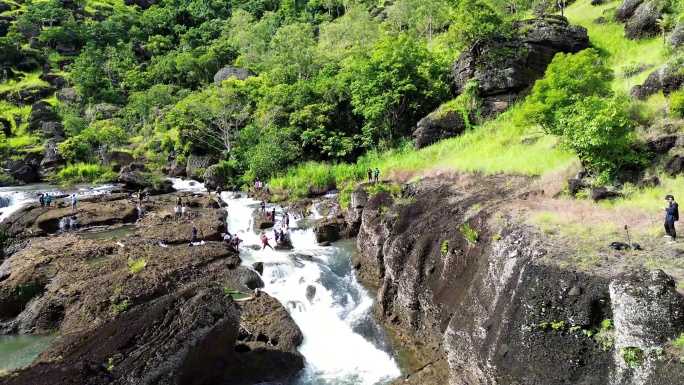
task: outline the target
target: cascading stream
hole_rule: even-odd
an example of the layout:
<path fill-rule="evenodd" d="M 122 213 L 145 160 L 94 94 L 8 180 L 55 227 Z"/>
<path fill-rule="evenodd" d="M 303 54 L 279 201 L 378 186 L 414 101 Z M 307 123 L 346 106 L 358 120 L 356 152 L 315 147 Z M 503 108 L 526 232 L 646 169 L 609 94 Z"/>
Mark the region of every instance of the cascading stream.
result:
<path fill-rule="evenodd" d="M 373 300 L 365 289 L 356 282 L 349 257 L 356 247 L 354 240 L 338 242 L 331 247 L 321 247 L 317 245 L 313 229 L 304 227 L 312 218 L 290 222 L 290 236 L 295 250 L 289 251 L 274 251 L 270 249 L 255 251 L 247 246 L 261 245 L 260 236 L 251 230 L 251 213 L 259 207 L 259 202 L 246 198 L 234 199 L 230 193 L 222 193 L 222 199 L 228 203 L 227 229 L 244 240 L 240 255 L 245 265 L 250 265 L 255 262 L 264 262 L 263 279 L 265 283 L 264 291 L 275 297 L 286 307 L 304 335 L 304 340 L 299 349 L 306 359 L 307 364 L 297 383 L 302 384 L 335 384 L 384 384 L 399 377 L 400 371 L 396 363 L 389 353 L 390 349 L 386 336 L 372 318 L 371 311 Z M 192 186 L 186 181 L 173 184 L 177 189 L 205 192 L 204 186 L 195 182 Z M 306 295 L 308 286 L 315 286 L 315 295 L 310 302 Z M 283 216 L 279 206 L 275 206 L 278 219 Z M 266 234 L 271 238 L 272 230 L 267 230 Z M 303 258 L 296 254 L 309 256 Z"/>

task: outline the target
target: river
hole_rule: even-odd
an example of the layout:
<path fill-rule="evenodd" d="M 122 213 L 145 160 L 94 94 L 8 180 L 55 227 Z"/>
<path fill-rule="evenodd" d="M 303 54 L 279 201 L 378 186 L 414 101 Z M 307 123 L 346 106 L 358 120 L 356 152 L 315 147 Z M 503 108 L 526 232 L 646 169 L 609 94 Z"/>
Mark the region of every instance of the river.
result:
<path fill-rule="evenodd" d="M 371 312 L 373 300 L 367 291 L 357 283 L 351 264 L 351 255 L 356 249 L 355 240 L 347 240 L 335 243 L 329 247 L 321 247 L 317 245 L 311 224 L 312 220 L 320 217 L 315 209 L 313 216 L 291 222 L 290 235 L 294 247 L 293 251 L 252 250 L 249 245 L 260 245 L 260 237 L 251 230 L 251 213 L 259 206 L 259 202 L 246 198 L 235 199 L 233 193 L 223 192 L 221 197 L 229 204 L 227 224 L 229 231 L 244 239 L 240 255 L 245 266 L 257 262 L 264 262 L 263 278 L 266 292 L 278 299 L 287 309 L 303 333 L 304 339 L 299 349 L 306 359 L 306 366 L 297 380 L 297 385 L 371 385 L 388 383 L 400 377 L 400 371 L 393 357 L 389 339 L 372 317 Z M 41 184 L 0 189 L 1 221 L 30 201 L 35 201 L 38 192 L 65 193 L 76 193 L 80 195 L 90 195 L 109 190 L 114 186 L 79 186 L 68 191 L 55 191 L 54 185 Z M 175 188 L 181 191 L 207 192 L 202 183 L 172 179 Z M 312 302 L 306 296 L 306 287 L 312 284 L 317 290 Z M 30 356 L 24 357 L 20 364 L 27 365 L 40 351 L 30 350 Z M 311 261 L 294 258 L 295 253 L 314 257 Z M 280 206 L 276 206 L 277 216 L 281 216 Z"/>

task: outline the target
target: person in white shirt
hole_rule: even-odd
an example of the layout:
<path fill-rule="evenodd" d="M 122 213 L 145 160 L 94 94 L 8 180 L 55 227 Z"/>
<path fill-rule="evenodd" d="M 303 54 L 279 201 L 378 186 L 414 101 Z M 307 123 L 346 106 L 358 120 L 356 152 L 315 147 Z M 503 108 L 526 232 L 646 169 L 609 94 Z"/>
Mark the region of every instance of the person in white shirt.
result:
<path fill-rule="evenodd" d="M 182 219 L 185 219 L 186 218 L 187 210 L 187 206 L 183 205 L 181 211 L 182 215 L 181 216 Z"/>
<path fill-rule="evenodd" d="M 179 217 L 180 212 L 178 211 L 180 211 L 178 206 L 174 206 L 174 221 L 177 221 Z"/>

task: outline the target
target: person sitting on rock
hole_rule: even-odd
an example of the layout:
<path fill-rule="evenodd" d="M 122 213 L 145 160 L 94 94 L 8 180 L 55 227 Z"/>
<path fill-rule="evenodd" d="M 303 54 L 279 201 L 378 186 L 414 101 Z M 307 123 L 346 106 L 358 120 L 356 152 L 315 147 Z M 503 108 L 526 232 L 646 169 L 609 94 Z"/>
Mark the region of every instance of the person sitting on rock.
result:
<path fill-rule="evenodd" d="M 269 243 L 269 238 L 264 234 L 262 238 L 262 250 L 264 250 L 267 246 L 273 250 L 274 250 L 272 246 Z"/>
<path fill-rule="evenodd" d="M 192 243 L 196 243 L 197 241 L 197 228 L 194 226 L 192 226 L 191 233 L 191 241 Z"/>

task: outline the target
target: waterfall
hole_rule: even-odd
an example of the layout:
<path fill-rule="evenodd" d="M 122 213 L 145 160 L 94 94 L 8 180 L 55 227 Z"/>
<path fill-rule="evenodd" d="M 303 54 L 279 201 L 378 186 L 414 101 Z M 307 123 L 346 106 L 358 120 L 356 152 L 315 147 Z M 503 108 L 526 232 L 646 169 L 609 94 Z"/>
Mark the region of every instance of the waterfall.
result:
<path fill-rule="evenodd" d="M 12 203 L 12 198 L 8 196 L 0 196 L 0 208 L 2 208 L 9 207 Z"/>
<path fill-rule="evenodd" d="M 61 231 L 66 231 L 75 230 L 78 226 L 78 222 L 76 218 L 72 216 L 68 216 L 70 217 L 64 217 L 60 220 L 59 225 L 60 232 Z"/>

